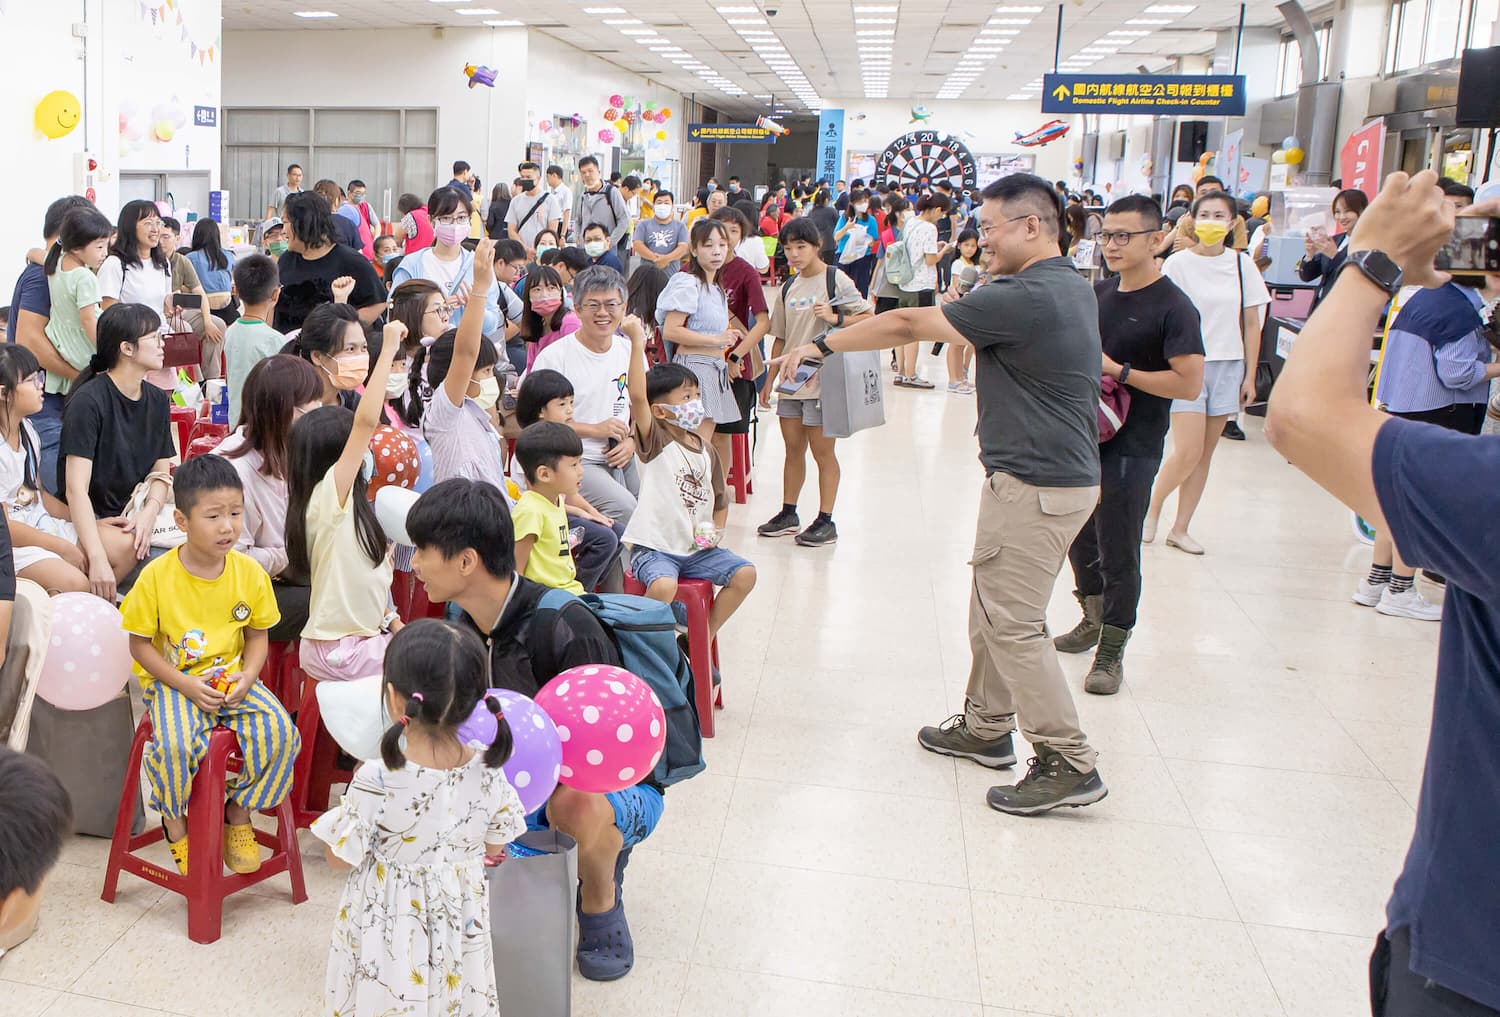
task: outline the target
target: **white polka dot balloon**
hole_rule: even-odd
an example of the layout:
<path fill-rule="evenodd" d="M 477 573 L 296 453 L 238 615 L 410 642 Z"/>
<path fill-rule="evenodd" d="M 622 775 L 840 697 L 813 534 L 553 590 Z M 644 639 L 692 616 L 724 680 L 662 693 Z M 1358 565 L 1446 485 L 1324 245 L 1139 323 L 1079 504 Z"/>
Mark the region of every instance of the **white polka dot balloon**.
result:
<path fill-rule="evenodd" d="M 107 703 L 118 694 L 130 677 L 132 662 L 120 612 L 115 606 L 89 593 L 69 592 L 51 598 L 52 632 L 38 679 L 37 694 L 53 706 L 67 710 L 89 710 Z"/>
<path fill-rule="evenodd" d="M 562 745 L 561 783 L 578 790 L 606 794 L 632 785 L 651 771 L 665 744 L 665 718 L 660 702 L 644 681 L 622 668 L 608 665 L 586 665 L 564 671 L 540 690 L 534 700 L 555 722 Z"/>

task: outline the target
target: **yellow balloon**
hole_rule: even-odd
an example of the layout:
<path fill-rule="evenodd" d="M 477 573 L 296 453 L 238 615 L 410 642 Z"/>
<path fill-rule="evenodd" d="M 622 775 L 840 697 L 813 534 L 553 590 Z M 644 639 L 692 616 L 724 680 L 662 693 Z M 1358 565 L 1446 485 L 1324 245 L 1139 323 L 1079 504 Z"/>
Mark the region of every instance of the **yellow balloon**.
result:
<path fill-rule="evenodd" d="M 1303 161 L 1305 154 L 1301 148 L 1293 148 L 1285 151 L 1285 160 L 1287 164 L 1294 165 L 1300 164 Z"/>
<path fill-rule="evenodd" d="M 667 139 L 667 132 L 663 130 L 656 131 L 656 140 L 665 142 Z"/>
<path fill-rule="evenodd" d="M 1286 152 L 1278 149 L 1271 153 L 1271 161 L 1276 164 L 1284 164 L 1288 161 Z"/>
<path fill-rule="evenodd" d="M 164 120 L 156 122 L 153 132 L 156 139 L 161 142 L 170 142 L 175 135 L 175 129 L 169 121 Z"/>
<path fill-rule="evenodd" d="M 67 90 L 55 90 L 45 95 L 35 108 L 35 126 L 46 137 L 54 140 L 67 134 L 76 128 L 81 118 L 81 104 L 77 96 Z"/>

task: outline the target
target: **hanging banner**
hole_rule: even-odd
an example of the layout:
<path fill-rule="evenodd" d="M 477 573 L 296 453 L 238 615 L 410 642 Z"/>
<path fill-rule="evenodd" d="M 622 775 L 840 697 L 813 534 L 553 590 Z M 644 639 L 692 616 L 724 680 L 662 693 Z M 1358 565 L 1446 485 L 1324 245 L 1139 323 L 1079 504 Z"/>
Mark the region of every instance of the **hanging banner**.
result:
<path fill-rule="evenodd" d="M 817 142 L 817 170 L 813 176 L 831 183 L 839 178 L 843 159 L 844 109 L 824 109 L 820 112 Z"/>
<path fill-rule="evenodd" d="M 1113 75 L 1051 73 L 1044 75 L 1041 112 L 1046 113 L 1109 113 L 1127 115 L 1244 116 L 1246 110 L 1245 77 L 1241 75 L 1144 75 L 1133 73 Z"/>
<path fill-rule="evenodd" d="M 1240 196 L 1244 195 L 1244 186 L 1241 177 L 1241 161 L 1243 156 L 1244 136 L 1243 128 L 1224 135 L 1216 169 L 1227 190 L 1233 195 Z"/>
<path fill-rule="evenodd" d="M 691 142 L 705 143 L 709 142 L 773 144 L 776 139 L 775 133 L 768 128 L 752 123 L 690 123 L 688 127 L 687 140 Z"/>
<path fill-rule="evenodd" d="M 1344 188 L 1361 190 L 1373 200 L 1377 195 L 1381 181 L 1381 166 L 1384 143 L 1384 125 L 1382 120 L 1375 120 L 1352 132 L 1342 148 L 1340 156 L 1340 176 Z"/>

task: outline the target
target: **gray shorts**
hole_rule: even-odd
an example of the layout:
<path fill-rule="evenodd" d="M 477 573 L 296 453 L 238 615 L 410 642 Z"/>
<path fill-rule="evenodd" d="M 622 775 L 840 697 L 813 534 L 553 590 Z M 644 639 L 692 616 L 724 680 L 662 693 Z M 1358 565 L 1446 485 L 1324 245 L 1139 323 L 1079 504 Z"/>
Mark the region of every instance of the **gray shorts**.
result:
<path fill-rule="evenodd" d="M 1209 416 L 1230 416 L 1240 411 L 1240 390 L 1244 377 L 1244 360 L 1227 360 L 1205 362 L 1204 367 L 1204 378 L 1203 387 L 1198 397 L 1192 400 L 1173 400 L 1170 413 L 1194 413 Z"/>
<path fill-rule="evenodd" d="M 776 404 L 776 415 L 781 418 L 799 419 L 804 426 L 813 427 L 822 427 L 823 421 L 820 399 L 797 399 L 779 395 Z"/>

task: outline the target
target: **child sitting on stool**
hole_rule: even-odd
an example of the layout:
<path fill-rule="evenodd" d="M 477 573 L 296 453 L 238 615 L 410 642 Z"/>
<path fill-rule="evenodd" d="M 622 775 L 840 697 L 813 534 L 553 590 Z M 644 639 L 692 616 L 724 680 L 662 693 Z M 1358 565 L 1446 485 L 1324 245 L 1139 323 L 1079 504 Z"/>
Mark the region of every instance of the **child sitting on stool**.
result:
<path fill-rule="evenodd" d="M 516 443 L 515 456 L 524 469 L 527 488 L 511 512 L 516 542 L 516 568 L 522 575 L 544 585 L 582 595 L 587 589 L 579 580 L 571 546 L 581 541 L 582 531 L 574 531 L 566 506 L 566 498 L 578 495 L 582 474 L 582 440 L 566 423 L 539 421 L 523 430 Z M 604 532 L 614 546 L 607 551 L 606 569 L 618 555 L 619 545 L 612 530 Z"/>
<path fill-rule="evenodd" d="M 639 319 L 627 315 L 621 327 L 633 344 L 629 375 L 633 430 L 640 466 L 641 479 L 638 506 L 627 527 L 623 542 L 632 546 L 631 570 L 650 598 L 669 603 L 675 600 L 679 578 L 704 579 L 721 588 L 710 611 L 709 625 L 713 637 L 754 588 L 757 573 L 750 562 L 718 545 L 728 508 L 724 472 L 713 447 L 696 432 L 705 417 L 696 374 L 681 364 L 667 363 L 646 370 L 645 331 Z"/>
<path fill-rule="evenodd" d="M 242 529 L 243 487 L 234 466 L 221 456 L 203 455 L 184 463 L 174 476 L 175 522 L 187 534 L 185 543 L 147 564 L 120 608 L 154 733 L 142 760 L 154 808 L 160 812 L 167 843 L 180 873 L 187 874 L 189 861 L 186 815 L 194 774 L 206 751 L 213 727 L 223 725 L 236 733 L 244 762 L 239 773 L 229 777 L 222 848 L 223 862 L 237 874 L 257 872 L 262 861 L 251 823 L 251 814 L 276 807 L 287 795 L 300 739 L 286 710 L 258 679 L 268 653 L 267 632 L 280 618 L 269 576 L 255 560 L 233 549 Z M 218 851 L 221 845 L 197 845 L 198 852 Z"/>

